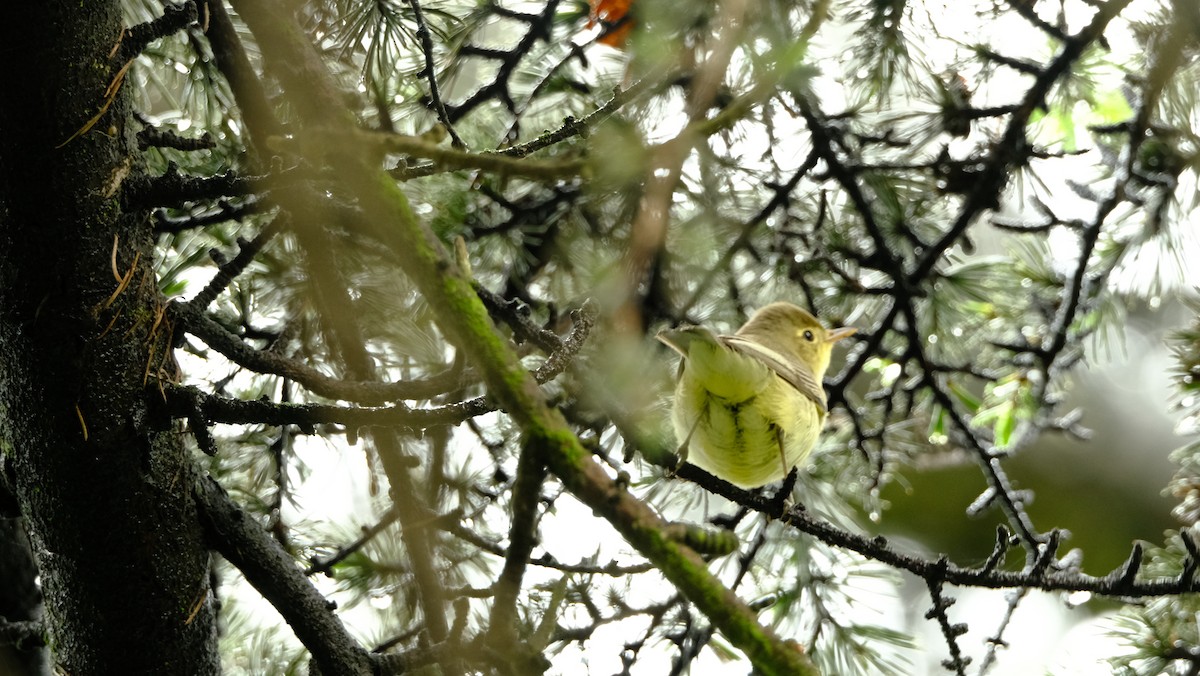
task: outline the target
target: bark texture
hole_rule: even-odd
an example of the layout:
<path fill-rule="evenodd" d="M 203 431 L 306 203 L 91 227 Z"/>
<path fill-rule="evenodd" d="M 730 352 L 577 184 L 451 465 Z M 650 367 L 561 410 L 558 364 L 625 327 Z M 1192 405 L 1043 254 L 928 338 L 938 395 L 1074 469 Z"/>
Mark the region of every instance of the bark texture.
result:
<path fill-rule="evenodd" d="M 47 639 L 55 664 L 74 676 L 104 673 L 206 674 L 218 672 L 215 620 L 209 592 L 209 558 L 190 491 L 192 485 L 188 455 L 158 405 L 157 378 L 169 369 L 170 328 L 163 321 L 153 269 L 153 240 L 146 212 L 123 207 L 122 188 L 140 175 L 127 96 L 105 93 L 125 64 L 115 47 L 123 31 L 117 1 L 85 3 L 45 2 L 15 4 L 1 29 L 10 63 L 0 107 L 0 447 L 5 473 L 27 527 L 44 592 Z"/>

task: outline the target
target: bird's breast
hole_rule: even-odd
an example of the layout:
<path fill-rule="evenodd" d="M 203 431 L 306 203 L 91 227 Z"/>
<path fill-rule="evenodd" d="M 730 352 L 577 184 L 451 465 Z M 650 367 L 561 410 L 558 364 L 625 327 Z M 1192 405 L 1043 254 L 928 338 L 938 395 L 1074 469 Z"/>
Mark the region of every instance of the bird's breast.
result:
<path fill-rule="evenodd" d="M 782 478 L 791 467 L 802 462 L 811 450 L 824 422 L 824 416 L 815 403 L 777 376 L 773 376 L 768 384 L 751 397 L 736 402 L 720 396 L 705 387 L 699 379 L 689 378 L 686 370 L 677 387 L 673 422 L 678 438 L 682 440 L 691 431 L 687 460 L 703 469 L 744 487 L 759 486 Z"/>

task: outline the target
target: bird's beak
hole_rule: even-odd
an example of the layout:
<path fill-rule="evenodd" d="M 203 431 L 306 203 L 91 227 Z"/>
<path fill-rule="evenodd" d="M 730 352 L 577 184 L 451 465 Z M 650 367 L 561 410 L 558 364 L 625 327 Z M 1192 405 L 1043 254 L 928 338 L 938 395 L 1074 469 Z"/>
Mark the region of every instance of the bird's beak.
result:
<path fill-rule="evenodd" d="M 838 341 L 856 333 L 858 329 L 855 327 L 843 327 L 829 330 L 827 334 L 827 339 L 830 343 Z"/>

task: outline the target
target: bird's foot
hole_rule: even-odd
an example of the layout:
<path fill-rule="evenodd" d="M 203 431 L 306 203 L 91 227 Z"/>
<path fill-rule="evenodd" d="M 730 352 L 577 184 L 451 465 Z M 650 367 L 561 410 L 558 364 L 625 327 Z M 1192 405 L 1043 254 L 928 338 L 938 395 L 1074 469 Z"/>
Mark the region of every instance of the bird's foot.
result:
<path fill-rule="evenodd" d="M 798 469 L 793 467 L 785 478 L 782 484 L 768 503 L 768 514 L 771 518 L 780 519 L 791 508 L 793 501 L 791 496 L 798 477 Z"/>
<path fill-rule="evenodd" d="M 665 478 L 672 479 L 677 475 L 678 471 L 686 462 L 688 455 L 688 446 L 686 442 L 677 449 L 674 464 L 665 468 Z"/>

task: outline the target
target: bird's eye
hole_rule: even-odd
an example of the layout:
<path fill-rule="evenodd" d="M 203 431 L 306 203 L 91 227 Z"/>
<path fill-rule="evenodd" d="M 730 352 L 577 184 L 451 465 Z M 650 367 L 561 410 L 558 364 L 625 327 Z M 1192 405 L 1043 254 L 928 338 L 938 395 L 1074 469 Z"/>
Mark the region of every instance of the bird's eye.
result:
<path fill-rule="evenodd" d="M 811 330 L 807 330 L 802 334 L 807 341 L 812 342 L 814 339 L 814 335 Z"/>

